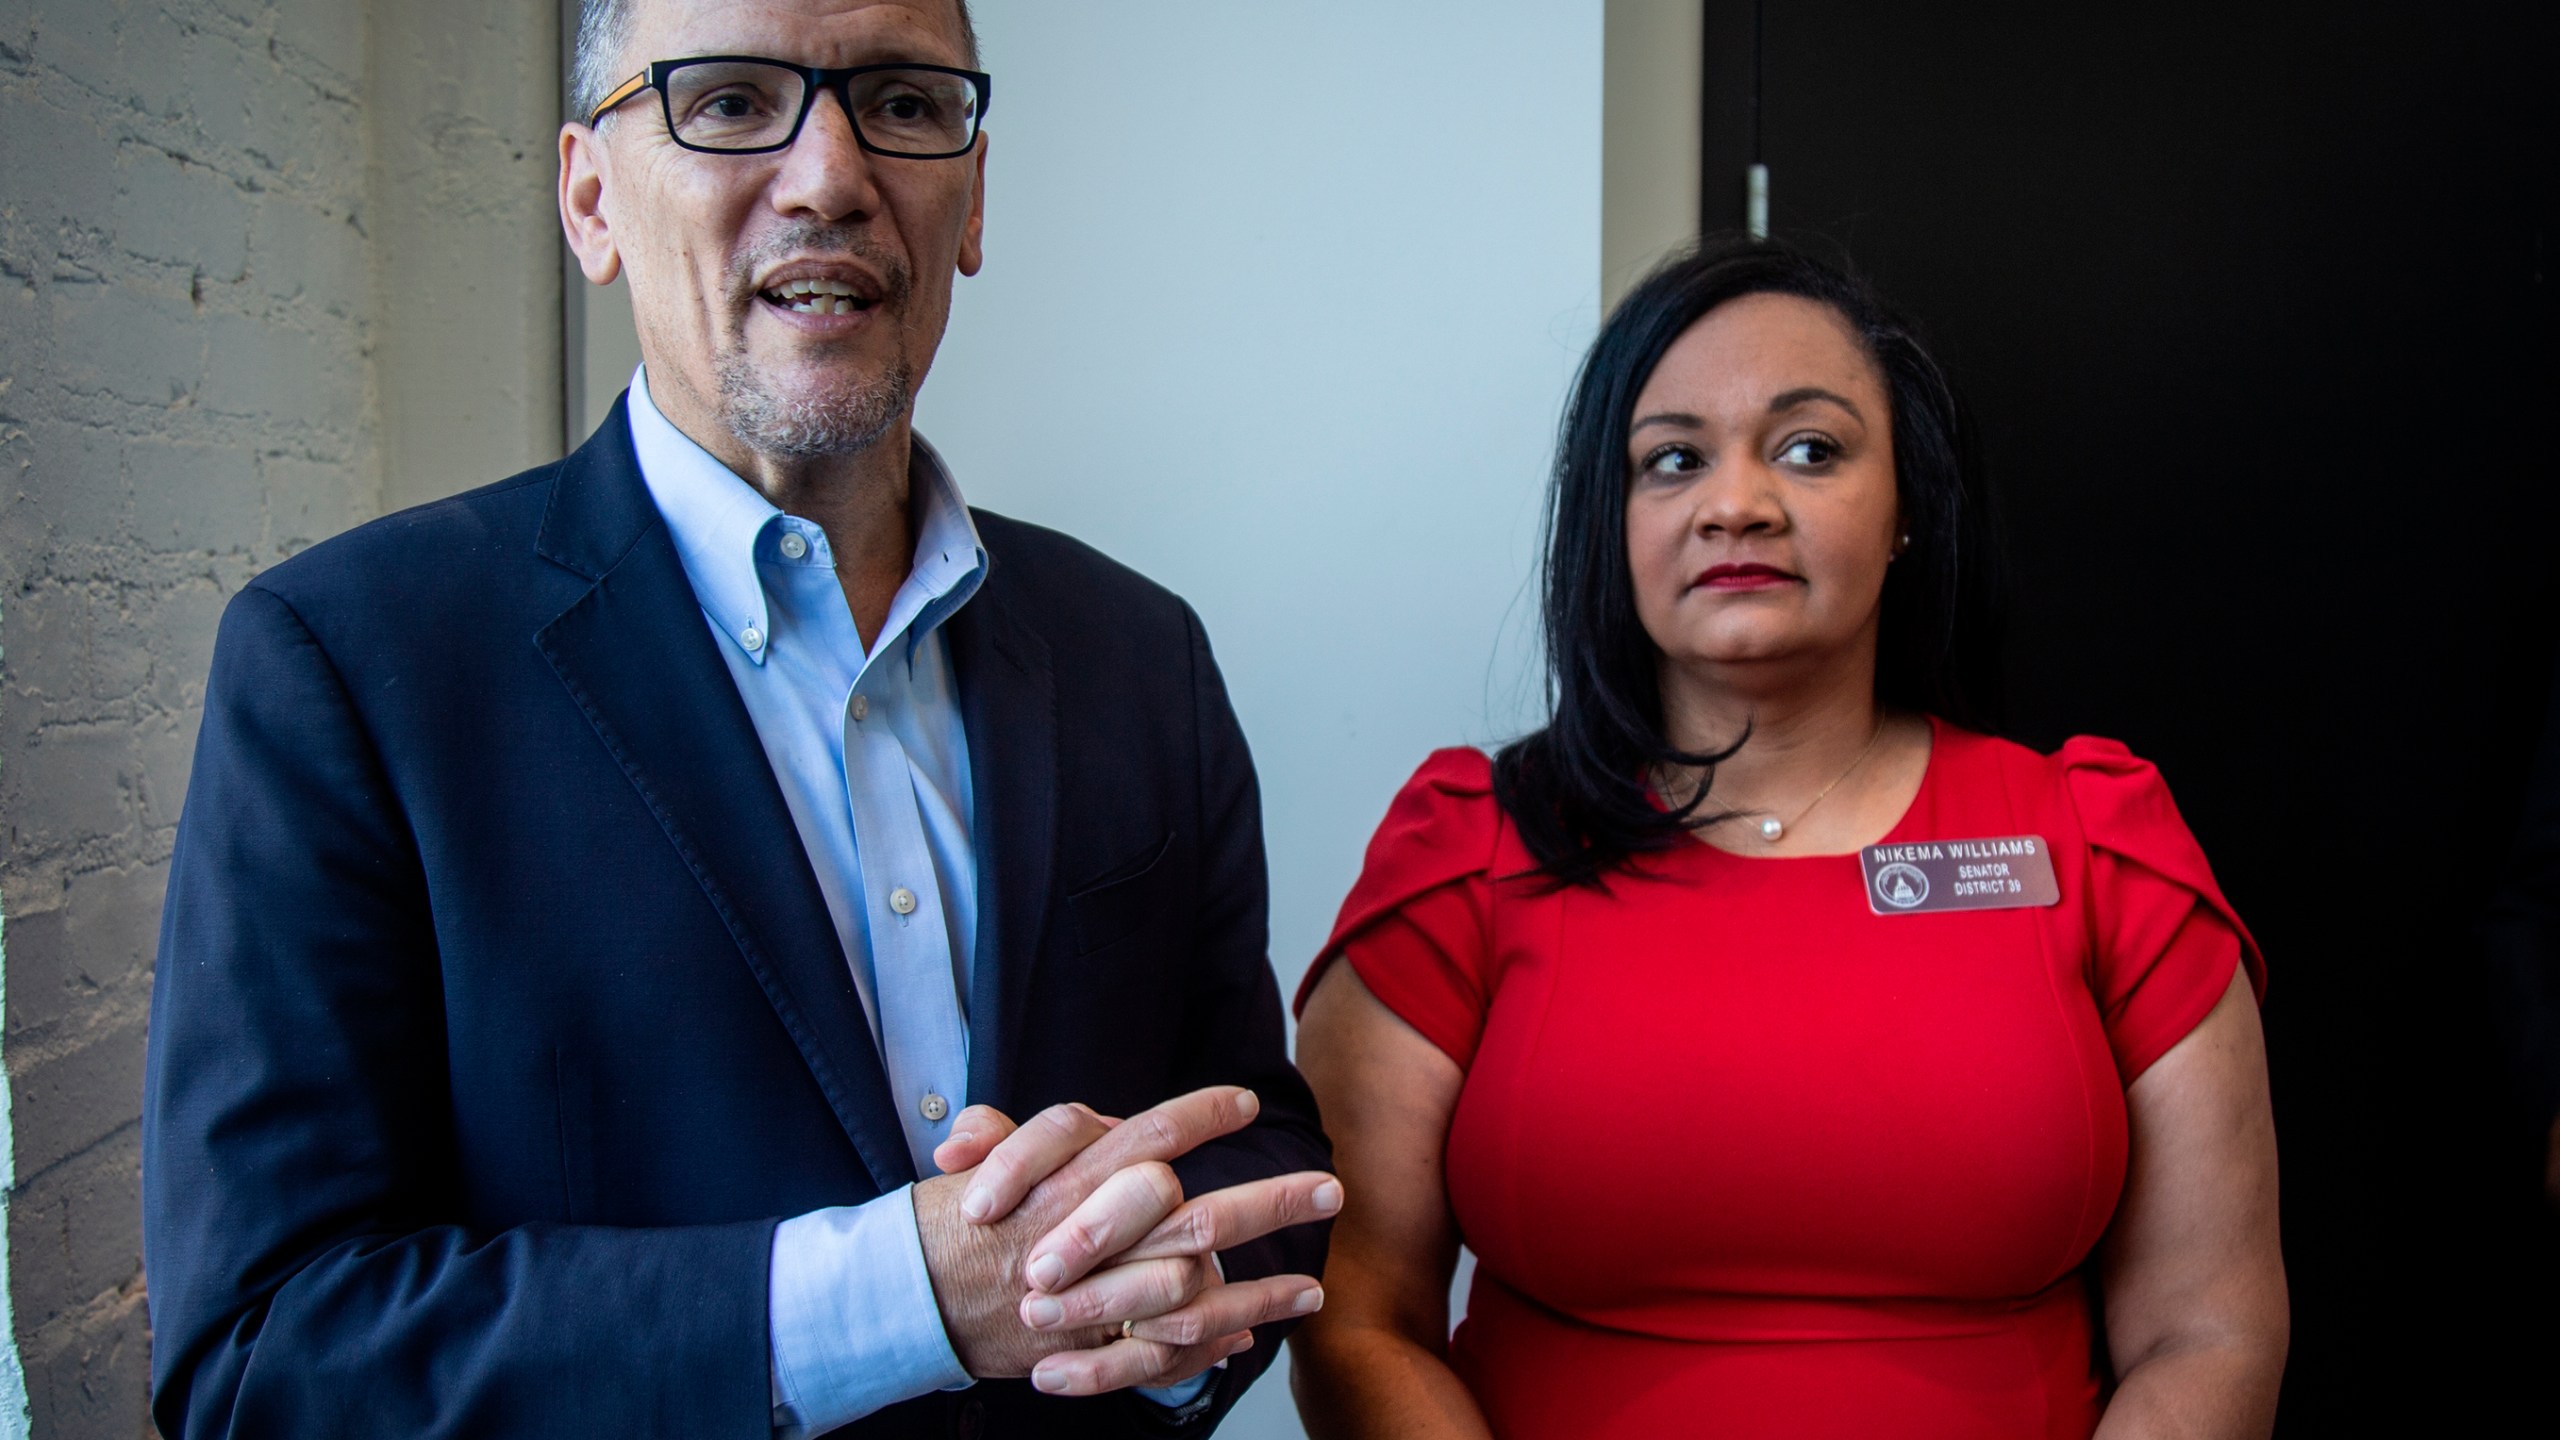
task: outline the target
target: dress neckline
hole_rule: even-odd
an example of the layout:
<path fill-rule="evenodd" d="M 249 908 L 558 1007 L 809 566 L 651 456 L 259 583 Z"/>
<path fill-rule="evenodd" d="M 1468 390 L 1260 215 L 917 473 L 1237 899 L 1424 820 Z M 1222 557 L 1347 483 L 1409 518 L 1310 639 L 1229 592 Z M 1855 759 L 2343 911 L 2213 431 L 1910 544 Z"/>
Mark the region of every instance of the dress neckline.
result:
<path fill-rule="evenodd" d="M 1920 782 L 1902 813 L 1884 835 L 1869 844 L 1878 845 L 1908 841 L 1910 831 L 1929 811 L 1950 729 L 1936 714 L 1926 714 L 1931 744 Z M 1866 846 L 1853 851 L 1787 855 L 1746 855 L 1721 848 L 1693 832 L 1686 837 L 1687 845 L 1721 859 L 1750 864 L 1855 860 Z"/>

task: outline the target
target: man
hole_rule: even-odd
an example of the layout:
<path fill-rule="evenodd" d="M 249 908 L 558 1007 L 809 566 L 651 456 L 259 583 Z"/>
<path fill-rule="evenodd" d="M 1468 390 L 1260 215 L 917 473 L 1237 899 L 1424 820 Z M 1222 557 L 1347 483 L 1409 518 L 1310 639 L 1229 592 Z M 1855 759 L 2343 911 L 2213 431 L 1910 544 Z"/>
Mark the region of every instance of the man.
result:
<path fill-rule="evenodd" d="M 145 1218 L 158 1424 L 167 1436 L 716 1436 L 1205 1434 L 1272 1353 L 1273 1324 L 1316 1308 L 1323 1219 L 1341 1204 L 1310 1097 L 1283 1055 L 1252 767 L 1196 619 L 1179 600 L 1062 536 L 969 510 L 909 416 L 945 326 L 953 277 L 979 268 L 987 86 L 956 0 L 588 0 L 580 41 L 580 115 L 561 135 L 563 221 L 590 280 L 628 274 L 646 362 L 624 405 L 569 459 L 323 543 L 252 582 L 225 614 L 164 920 L 145 1107 Z"/>

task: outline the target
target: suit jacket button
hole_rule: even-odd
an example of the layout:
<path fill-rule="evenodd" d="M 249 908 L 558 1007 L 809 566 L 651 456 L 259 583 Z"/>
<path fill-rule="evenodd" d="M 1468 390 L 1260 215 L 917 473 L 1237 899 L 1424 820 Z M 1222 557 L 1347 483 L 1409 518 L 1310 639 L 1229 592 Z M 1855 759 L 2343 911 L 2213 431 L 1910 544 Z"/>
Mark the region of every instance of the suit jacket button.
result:
<path fill-rule="evenodd" d="M 985 1431 L 985 1409 L 983 1401 L 973 1397 L 964 1401 L 955 1411 L 953 1423 L 953 1433 L 957 1440 L 980 1440 Z"/>

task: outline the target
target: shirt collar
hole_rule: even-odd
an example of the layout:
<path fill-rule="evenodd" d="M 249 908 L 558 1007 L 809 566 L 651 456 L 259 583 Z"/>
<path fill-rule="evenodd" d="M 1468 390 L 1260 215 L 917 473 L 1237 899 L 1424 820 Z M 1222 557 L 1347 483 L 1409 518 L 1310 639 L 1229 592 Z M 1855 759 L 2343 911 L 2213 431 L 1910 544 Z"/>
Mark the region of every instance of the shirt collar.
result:
<path fill-rule="evenodd" d="M 761 666 L 771 631 L 767 598 L 757 564 L 759 542 L 784 513 L 664 417 L 649 396 L 644 367 L 634 373 L 626 402 L 632 438 L 645 486 L 669 527 L 678 555 L 700 605 L 720 631 L 752 662 Z M 912 570 L 893 601 L 882 640 L 904 636 L 907 651 L 969 601 L 984 580 L 989 557 L 956 483 L 938 452 L 918 434 L 910 445 L 911 503 L 918 507 Z"/>

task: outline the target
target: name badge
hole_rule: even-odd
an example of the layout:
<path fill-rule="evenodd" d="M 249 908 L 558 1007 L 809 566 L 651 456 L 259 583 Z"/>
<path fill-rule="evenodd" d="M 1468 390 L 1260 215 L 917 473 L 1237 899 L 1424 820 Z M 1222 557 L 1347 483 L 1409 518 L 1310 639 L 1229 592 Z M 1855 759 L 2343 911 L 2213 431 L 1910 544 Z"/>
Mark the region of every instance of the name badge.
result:
<path fill-rule="evenodd" d="M 1976 839 L 1871 845 L 1860 852 L 1868 900 L 1874 914 L 1887 915 L 2049 906 L 2058 903 L 2059 893 L 2048 846 L 2039 835 Z"/>

